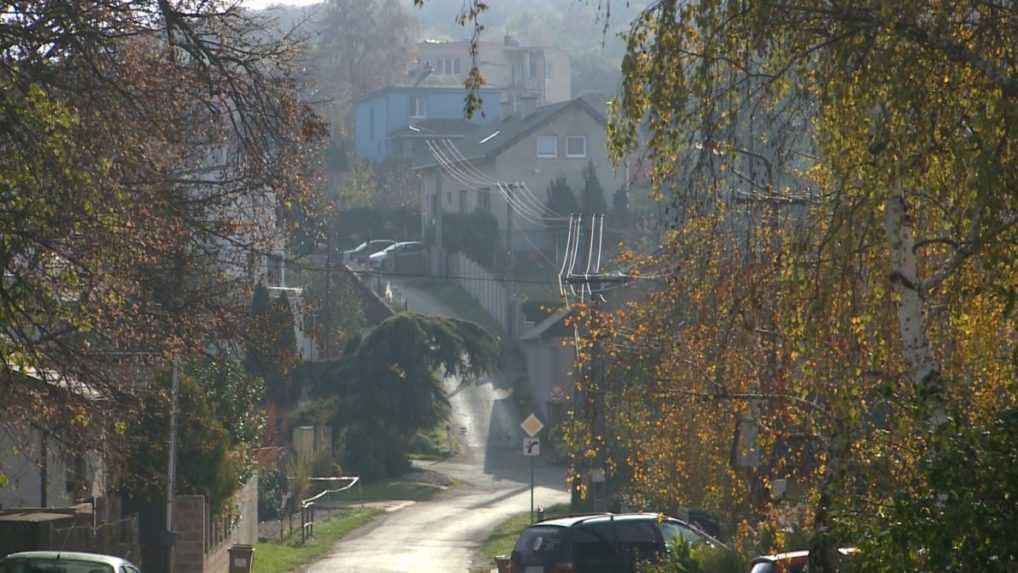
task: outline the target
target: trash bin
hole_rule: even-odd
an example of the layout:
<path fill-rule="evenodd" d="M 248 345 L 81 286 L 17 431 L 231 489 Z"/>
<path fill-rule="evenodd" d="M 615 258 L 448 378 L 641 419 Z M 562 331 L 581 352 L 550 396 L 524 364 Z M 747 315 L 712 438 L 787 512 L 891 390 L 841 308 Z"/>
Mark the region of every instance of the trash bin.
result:
<path fill-rule="evenodd" d="M 253 569 L 253 560 L 254 548 L 252 545 L 240 544 L 230 546 L 229 553 L 229 573 L 250 573 Z"/>
<path fill-rule="evenodd" d="M 510 573 L 510 556 L 500 555 L 494 558 L 498 573 Z"/>

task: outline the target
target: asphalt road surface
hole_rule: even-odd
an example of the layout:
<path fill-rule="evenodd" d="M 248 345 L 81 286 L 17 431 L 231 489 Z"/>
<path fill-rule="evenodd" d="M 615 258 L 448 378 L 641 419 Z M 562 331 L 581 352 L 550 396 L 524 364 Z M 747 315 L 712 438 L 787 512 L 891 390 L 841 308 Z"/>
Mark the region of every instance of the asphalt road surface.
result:
<path fill-rule="evenodd" d="M 457 484 L 432 500 L 416 503 L 385 514 L 373 523 L 353 533 L 335 546 L 328 556 L 304 569 L 311 573 L 466 573 L 477 550 L 496 525 L 510 516 L 530 510 L 529 463 L 522 455 L 522 431 L 518 426 L 522 418 L 514 409 L 513 402 L 494 388 L 491 380 L 482 380 L 477 384 L 461 386 L 459 380 L 452 378 L 446 380 L 452 403 L 451 433 L 460 443 L 460 454 L 446 461 L 420 464 L 455 479 Z M 564 467 L 539 464 L 535 472 L 535 505 L 548 505 L 567 502 L 569 498 L 564 486 Z M 405 288 L 411 311 L 452 316 L 450 311 L 424 293 Z"/>

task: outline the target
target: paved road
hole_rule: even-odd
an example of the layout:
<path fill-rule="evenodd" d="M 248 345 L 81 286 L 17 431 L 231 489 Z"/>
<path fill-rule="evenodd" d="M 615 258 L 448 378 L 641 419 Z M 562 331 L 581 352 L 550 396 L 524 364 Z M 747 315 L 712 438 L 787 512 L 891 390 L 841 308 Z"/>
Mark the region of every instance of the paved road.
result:
<path fill-rule="evenodd" d="M 374 523 L 350 535 L 336 546 L 327 557 L 305 569 L 311 573 L 466 573 L 477 549 L 496 525 L 511 515 L 530 510 L 529 466 L 520 453 L 519 414 L 513 411 L 513 403 L 488 380 L 479 384 L 460 387 L 459 380 L 449 379 L 445 381 L 451 394 L 453 435 L 461 444 L 461 453 L 451 460 L 423 465 L 452 477 L 459 483 L 433 500 L 418 503 L 384 515 Z M 565 490 L 563 467 L 537 467 L 535 499 L 539 506 L 569 501 Z M 410 309 L 416 312 L 453 316 L 451 311 L 422 292 L 404 287 Z"/>

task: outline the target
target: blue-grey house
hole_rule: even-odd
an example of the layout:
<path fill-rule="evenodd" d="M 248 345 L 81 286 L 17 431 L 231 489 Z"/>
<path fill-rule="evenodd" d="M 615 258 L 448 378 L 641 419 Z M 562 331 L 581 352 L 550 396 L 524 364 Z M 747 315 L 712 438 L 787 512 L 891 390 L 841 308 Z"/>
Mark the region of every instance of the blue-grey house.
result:
<path fill-rule="evenodd" d="M 382 161 L 400 153 L 389 137 L 393 132 L 408 129 L 414 121 L 441 119 L 464 119 L 464 104 L 467 93 L 463 86 L 420 85 L 416 86 L 392 86 L 380 89 L 359 99 L 354 106 L 354 136 L 356 153 L 359 158 L 375 161 Z M 469 121 L 478 125 L 501 121 L 501 90 L 482 87 L 479 94 L 482 100 L 482 107 Z"/>

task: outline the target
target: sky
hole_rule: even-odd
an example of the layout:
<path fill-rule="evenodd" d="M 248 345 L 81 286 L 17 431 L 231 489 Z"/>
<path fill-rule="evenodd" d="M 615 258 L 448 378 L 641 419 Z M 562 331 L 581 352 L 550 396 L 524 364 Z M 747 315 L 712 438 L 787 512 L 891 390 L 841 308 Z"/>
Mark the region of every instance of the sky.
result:
<path fill-rule="evenodd" d="M 242 0 L 241 3 L 248 8 L 257 9 L 262 9 L 272 5 L 283 4 L 287 5 L 304 6 L 320 2 L 323 0 Z"/>

